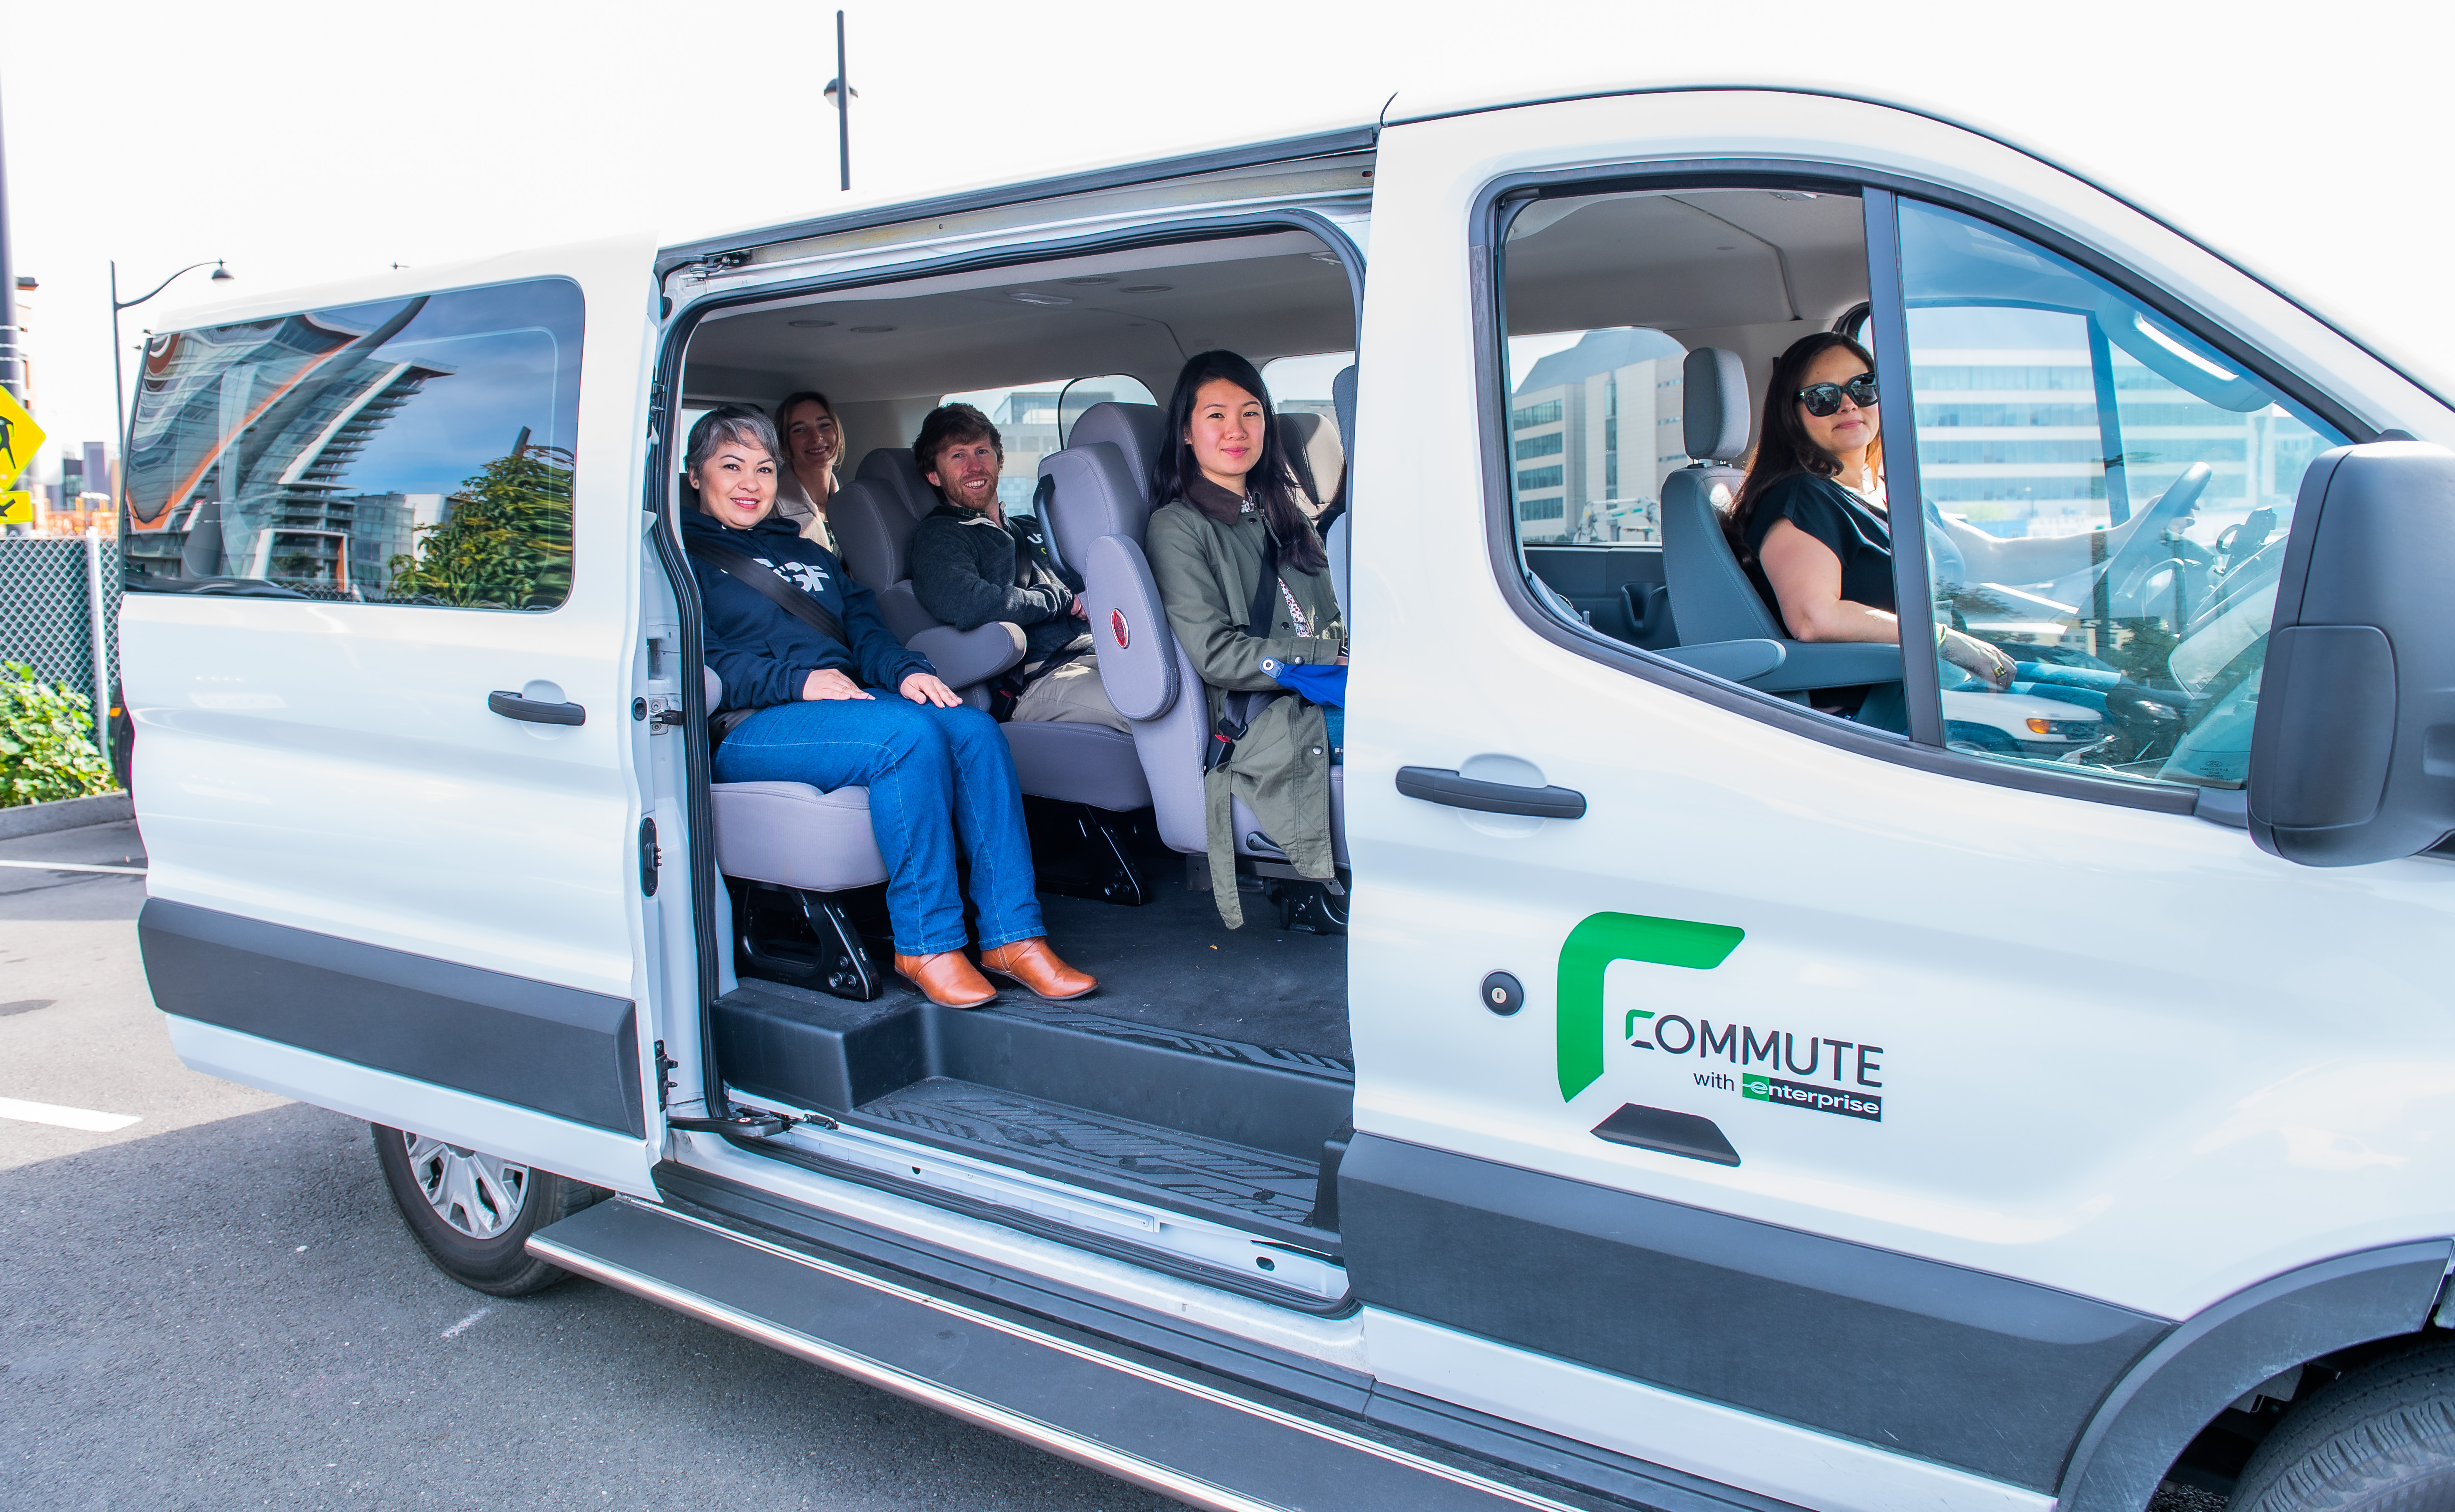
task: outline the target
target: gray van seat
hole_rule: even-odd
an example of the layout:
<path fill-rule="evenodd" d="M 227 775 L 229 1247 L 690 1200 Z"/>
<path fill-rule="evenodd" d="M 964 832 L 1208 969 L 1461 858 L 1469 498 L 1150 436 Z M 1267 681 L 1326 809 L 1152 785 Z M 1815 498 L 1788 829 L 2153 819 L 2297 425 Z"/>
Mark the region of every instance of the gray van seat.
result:
<path fill-rule="evenodd" d="M 858 478 L 839 489 L 827 510 L 846 572 L 874 592 L 881 617 L 898 639 L 930 658 L 943 678 L 977 706 L 986 706 L 985 682 L 1017 664 L 1025 651 L 1021 627 L 1001 622 L 959 632 L 932 616 L 920 604 L 908 577 L 907 540 L 926 509 L 914 513 L 892 482 Z M 882 449 L 871 454 L 872 460 L 896 455 Z"/>
<path fill-rule="evenodd" d="M 1767 691 L 1789 692 L 1894 681 L 1901 676 L 1897 645 L 1792 641 L 1733 553 L 1722 525 L 1745 478 L 1733 463 L 1746 455 L 1751 425 L 1744 367 L 1735 353 L 1702 347 L 1688 355 L 1683 368 L 1683 448 L 1697 463 L 1671 473 L 1662 483 L 1661 515 L 1663 563 L 1678 646 L 1656 654 Z"/>
<path fill-rule="evenodd" d="M 1299 480 L 1310 480 L 1309 514 L 1316 518 L 1342 502 L 1346 470 L 1345 451 L 1336 422 L 1314 412 L 1291 411 L 1277 415 L 1274 421 L 1283 450 L 1299 464 Z"/>
<path fill-rule="evenodd" d="M 850 574 L 876 592 L 882 617 L 903 643 L 930 657 L 946 680 L 978 707 L 986 705 L 986 681 L 1020 663 L 1026 648 L 1022 627 L 1003 621 L 960 632 L 932 617 L 920 603 L 909 579 L 907 545 L 911 531 L 938 503 L 907 452 L 880 448 L 866 456 L 854 481 L 840 491 L 830 511 Z M 1104 725 L 1017 721 L 1004 725 L 1022 790 L 1029 795 L 1128 813 L 1151 801 L 1130 737 Z M 922 489 L 917 499 L 900 492 L 908 483 Z"/>
<path fill-rule="evenodd" d="M 933 510 L 939 501 L 923 476 L 909 447 L 879 447 L 866 453 L 855 471 L 855 480 L 879 484 L 900 502 L 914 521 Z"/>
<path fill-rule="evenodd" d="M 1144 483 L 1161 429 L 1157 407 L 1106 402 L 1091 407 L 1075 426 L 1068 448 L 1043 458 L 1041 475 L 1053 481 L 1052 536 L 1084 574 L 1085 603 L 1104 683 L 1113 704 L 1134 725 L 1134 744 L 1163 841 L 1177 851 L 1199 855 L 1207 850 L 1202 765 L 1208 735 L 1206 689 L 1188 656 L 1174 639 L 1142 545 L 1152 505 Z M 1343 773 L 1333 769 L 1333 851 L 1344 859 Z M 1276 850 L 1247 847 L 1243 838 L 1257 828 L 1247 812 L 1238 820 L 1239 849 L 1245 854 L 1276 859 Z M 1139 470 L 1128 462 L 1126 444 L 1144 449 Z"/>
<path fill-rule="evenodd" d="M 711 788 L 717 867 L 724 876 L 821 892 L 834 892 L 886 881 L 887 871 L 872 830 L 866 787 L 850 787 L 825 791 L 804 784 L 785 782 L 712 783 Z M 713 669 L 704 670 L 709 710 L 721 703 L 722 681 Z"/>

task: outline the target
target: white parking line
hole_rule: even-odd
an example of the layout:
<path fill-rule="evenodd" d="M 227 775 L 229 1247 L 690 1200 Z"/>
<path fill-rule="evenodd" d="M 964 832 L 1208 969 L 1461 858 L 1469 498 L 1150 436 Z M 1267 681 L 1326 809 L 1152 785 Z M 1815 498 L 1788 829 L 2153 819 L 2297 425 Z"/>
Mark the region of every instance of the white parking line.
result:
<path fill-rule="evenodd" d="M 0 868 L 66 871 L 146 875 L 148 868 L 139 867 L 5 859 L 0 859 Z"/>
<path fill-rule="evenodd" d="M 467 1330 L 493 1311 L 492 1305 L 478 1309 L 457 1323 L 446 1329 L 439 1337 L 443 1339 L 451 1339 Z"/>
<path fill-rule="evenodd" d="M 0 1118 L 37 1123 L 88 1132 L 115 1132 L 140 1121 L 139 1115 L 124 1115 L 0 1097 Z"/>

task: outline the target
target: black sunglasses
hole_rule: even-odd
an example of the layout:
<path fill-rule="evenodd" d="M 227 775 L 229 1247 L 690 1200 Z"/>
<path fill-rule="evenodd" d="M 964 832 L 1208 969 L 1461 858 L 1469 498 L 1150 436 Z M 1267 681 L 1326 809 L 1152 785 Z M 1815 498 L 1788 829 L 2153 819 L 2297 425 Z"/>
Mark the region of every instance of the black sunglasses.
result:
<path fill-rule="evenodd" d="M 1795 396 L 1812 417 L 1826 418 L 1836 413 L 1845 395 L 1856 405 L 1861 408 L 1874 407 L 1877 402 L 1877 387 L 1875 374 L 1863 373 L 1842 384 L 1821 383 L 1803 388 Z"/>

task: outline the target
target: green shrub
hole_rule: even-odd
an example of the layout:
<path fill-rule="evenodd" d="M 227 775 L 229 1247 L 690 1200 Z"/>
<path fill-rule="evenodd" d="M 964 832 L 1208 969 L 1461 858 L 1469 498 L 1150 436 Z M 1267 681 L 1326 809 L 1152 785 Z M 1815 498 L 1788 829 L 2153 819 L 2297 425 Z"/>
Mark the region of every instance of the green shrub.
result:
<path fill-rule="evenodd" d="M 20 663 L 0 664 L 0 807 L 106 793 L 115 788 L 112 769 L 91 742 L 93 725 L 88 696 L 36 682 L 31 666 Z"/>

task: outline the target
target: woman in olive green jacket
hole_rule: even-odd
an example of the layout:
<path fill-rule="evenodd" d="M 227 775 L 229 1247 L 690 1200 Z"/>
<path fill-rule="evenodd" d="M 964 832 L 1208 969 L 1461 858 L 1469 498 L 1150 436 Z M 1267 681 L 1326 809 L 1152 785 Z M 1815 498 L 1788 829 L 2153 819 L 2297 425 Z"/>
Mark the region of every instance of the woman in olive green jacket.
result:
<path fill-rule="evenodd" d="M 1334 879 L 1329 800 L 1333 746 L 1324 708 L 1284 689 L 1261 664 L 1344 664 L 1346 630 L 1322 542 L 1298 503 L 1298 484 L 1279 443 L 1266 389 L 1254 367 L 1234 353 L 1213 350 L 1187 360 L 1168 406 L 1167 424 L 1174 442 L 1154 459 L 1151 496 L 1164 501 L 1146 530 L 1147 557 L 1173 631 L 1207 686 L 1210 727 L 1235 710 L 1230 694 L 1281 694 L 1253 712 L 1228 758 L 1206 773 L 1207 841 L 1215 902 L 1230 929 L 1242 924 L 1229 799 L 1243 797 L 1266 833 L 1302 877 Z M 1253 615 L 1271 561 L 1264 627 Z"/>

